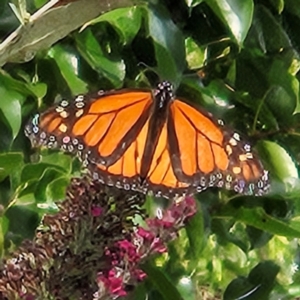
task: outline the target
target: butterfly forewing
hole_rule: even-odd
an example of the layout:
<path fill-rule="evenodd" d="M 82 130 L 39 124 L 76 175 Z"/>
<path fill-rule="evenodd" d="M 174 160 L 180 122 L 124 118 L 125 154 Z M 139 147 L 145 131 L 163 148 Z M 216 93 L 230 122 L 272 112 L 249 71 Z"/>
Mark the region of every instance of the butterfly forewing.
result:
<path fill-rule="evenodd" d="M 149 117 L 149 109 L 152 103 L 152 97 L 150 92 L 140 92 L 136 93 L 128 92 L 126 97 L 121 93 L 115 92 L 102 95 L 97 98 L 93 98 L 78 96 L 73 102 L 61 101 L 59 105 L 43 113 L 39 117 L 39 122 L 31 122 L 26 128 L 27 134 L 33 142 L 50 147 L 58 147 L 64 150 L 72 152 L 76 152 L 94 162 L 99 162 L 106 165 L 110 165 L 114 163 L 122 156 L 124 152 L 131 144 Z"/>

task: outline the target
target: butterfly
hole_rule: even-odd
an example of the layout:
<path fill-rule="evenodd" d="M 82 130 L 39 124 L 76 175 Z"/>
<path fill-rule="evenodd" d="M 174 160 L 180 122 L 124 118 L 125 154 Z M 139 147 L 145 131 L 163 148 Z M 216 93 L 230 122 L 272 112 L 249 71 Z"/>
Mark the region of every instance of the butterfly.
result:
<path fill-rule="evenodd" d="M 72 103 L 64 100 L 57 105 L 40 114 L 36 114 L 26 127 L 25 132 L 30 139 L 33 145 L 44 145 L 50 148 L 59 148 L 65 151 L 77 153 L 87 167 L 93 179 L 110 186 L 114 186 L 121 189 L 138 191 L 168 198 L 201 192 L 207 188 L 214 186 L 233 190 L 239 193 L 254 195 L 262 195 L 269 189 L 268 173 L 264 168 L 257 155 L 252 150 L 251 145 L 236 132 L 224 126 L 223 122 L 215 120 L 211 114 L 191 103 L 175 97 L 172 85 L 165 80 L 157 85 L 156 89 L 127 89 L 104 92 L 100 91 L 94 96 L 77 96 Z"/>

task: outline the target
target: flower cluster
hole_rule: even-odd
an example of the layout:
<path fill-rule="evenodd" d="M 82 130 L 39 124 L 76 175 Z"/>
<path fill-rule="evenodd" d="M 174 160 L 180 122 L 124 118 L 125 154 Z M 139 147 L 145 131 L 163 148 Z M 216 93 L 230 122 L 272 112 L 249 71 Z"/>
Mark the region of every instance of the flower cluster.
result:
<path fill-rule="evenodd" d="M 143 211 L 139 208 L 144 200 L 142 196 L 108 190 L 104 187 L 91 182 L 87 179 L 74 179 L 68 189 L 65 202 L 58 203 L 59 210 L 57 214 L 45 215 L 33 241 L 24 241 L 18 249 L 9 257 L 3 260 L 0 275 L 0 299 L 93 299 L 93 294 L 98 290 L 97 277 L 98 271 L 109 266 L 103 250 L 124 237 L 124 232 L 134 228 L 132 219 L 136 214 L 143 215 Z"/>
<path fill-rule="evenodd" d="M 144 279 L 147 275 L 140 269 L 140 265 L 150 256 L 157 253 L 163 253 L 167 251 L 166 243 L 176 238 L 179 229 L 183 227 L 187 219 L 194 215 L 196 211 L 196 204 L 194 198 L 188 197 L 178 203 L 174 203 L 162 213 L 160 217 L 146 219 L 147 229 L 139 227 L 126 239 L 117 241 L 114 246 L 106 249 L 105 254 L 110 261 L 111 267 L 105 271 L 99 272 L 98 278 L 100 291 L 101 296 L 106 293 L 114 298 L 126 295 L 126 287 L 134 285 Z"/>
<path fill-rule="evenodd" d="M 195 201 L 191 198 L 187 198 L 179 203 L 174 203 L 158 217 L 150 219 L 145 219 L 145 212 L 140 208 L 146 197 L 118 190 L 113 191 L 91 182 L 87 179 L 74 179 L 67 192 L 66 200 L 58 205 L 60 210 L 57 214 L 44 217 L 33 241 L 24 241 L 17 251 L 3 261 L 0 276 L 0 299 L 6 300 L 23 299 L 29 300 L 40 299 L 110 299 L 126 295 L 128 289 L 144 279 L 146 275 L 140 268 L 141 264 L 153 254 L 166 252 L 166 242 L 175 238 L 179 229 L 183 226 L 186 220 L 196 212 Z M 133 219 L 137 213 L 146 221 L 147 228 L 137 227 L 133 224 Z"/>

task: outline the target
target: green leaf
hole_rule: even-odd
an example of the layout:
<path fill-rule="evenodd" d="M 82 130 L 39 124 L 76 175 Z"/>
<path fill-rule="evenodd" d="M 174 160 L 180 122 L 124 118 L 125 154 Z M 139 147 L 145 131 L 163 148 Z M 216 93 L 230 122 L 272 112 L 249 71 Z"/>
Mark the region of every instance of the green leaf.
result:
<path fill-rule="evenodd" d="M 265 95 L 265 102 L 267 103 L 270 110 L 271 111 L 278 121 L 285 122 L 287 118 L 291 118 L 293 113 L 296 108 L 296 103 L 297 99 L 296 99 L 295 95 L 291 97 L 288 93 L 282 86 L 272 85 Z"/>
<path fill-rule="evenodd" d="M 19 173 L 21 170 L 24 163 L 23 160 L 23 155 L 19 153 L 6 153 L 4 154 L 0 154 L 0 182 L 6 177 L 10 175 L 15 173 L 15 172 Z"/>
<path fill-rule="evenodd" d="M 47 0 L 34 0 L 34 3 L 36 8 L 40 8 L 41 7 L 47 3 Z"/>
<path fill-rule="evenodd" d="M 0 258 L 2 258 L 4 254 L 4 237 L 7 232 L 9 225 L 9 221 L 6 216 L 2 216 L 1 218 L 0 216 Z"/>
<path fill-rule="evenodd" d="M 33 239 L 35 231 L 40 222 L 40 218 L 37 212 L 36 206 L 31 204 L 26 206 L 13 206 L 6 212 L 6 216 L 9 221 L 9 229 L 10 235 L 14 235 L 19 239 L 15 242 L 20 242 L 25 238 L 29 239 Z"/>
<path fill-rule="evenodd" d="M 81 54 L 91 67 L 96 71 L 102 74 L 111 81 L 114 86 L 119 87 L 121 84 L 125 76 L 125 65 L 123 60 L 119 57 L 115 55 L 112 58 L 111 55 L 103 50 L 99 44 L 96 38 L 93 34 L 89 27 L 79 34 L 75 34 L 75 38 L 78 49 Z"/>
<path fill-rule="evenodd" d="M 55 60 L 63 77 L 68 85 L 73 95 L 73 96 L 84 93 L 88 92 L 87 84 L 78 77 L 79 71 L 79 66 L 80 64 L 78 55 L 76 55 L 68 49 L 64 49 L 61 45 L 56 45 L 49 50 L 48 55 Z"/>
<path fill-rule="evenodd" d="M 23 206 L 34 205 L 36 204 L 36 200 L 34 194 L 38 181 L 39 180 L 30 180 L 23 185 L 19 187 L 18 193 L 15 197 L 14 199 L 13 206 Z"/>
<path fill-rule="evenodd" d="M 157 64 L 156 70 L 161 79 L 171 81 L 176 86 L 180 80 L 182 72 L 186 66 L 185 55 L 185 47 L 183 34 L 174 24 L 166 10 L 159 6 L 153 7 L 150 5 L 147 11 L 148 15 L 148 22 L 147 26 L 150 37 L 153 39 Z"/>
<path fill-rule="evenodd" d="M 34 93 L 32 93 L 31 88 L 31 83 L 29 84 L 15 79 L 9 75 L 3 72 L 2 74 L 0 71 L 0 83 L 2 87 L 6 87 L 7 90 L 13 90 L 23 95 L 24 96 L 34 96 Z M 23 104 L 23 101 L 20 103 Z"/>
<path fill-rule="evenodd" d="M 179 300 L 183 300 L 182 296 L 181 296 L 176 287 L 171 281 L 160 269 L 149 262 L 146 262 L 142 267 L 145 272 L 146 272 L 150 281 L 155 285 L 157 289 L 164 298 L 165 299 Z"/>
<path fill-rule="evenodd" d="M 271 0 L 270 3 L 276 10 L 279 13 L 277 14 L 281 14 L 283 11 L 285 7 L 285 4 L 286 0 Z"/>
<path fill-rule="evenodd" d="M 204 1 L 205 0 L 185 0 L 186 4 L 190 7 L 192 7 L 196 6 Z"/>
<path fill-rule="evenodd" d="M 195 295 L 195 291 L 194 293 L 196 287 L 192 279 L 188 276 L 185 276 L 185 275 L 181 277 L 178 284 L 177 283 L 177 287 L 184 300 L 197 300 L 197 295 Z"/>
<path fill-rule="evenodd" d="M 248 241 L 247 241 L 239 236 L 240 237 L 237 237 L 232 233 L 230 229 L 231 229 L 233 225 L 233 221 L 226 222 L 225 220 L 214 219 L 212 220 L 211 229 L 213 233 L 215 233 L 218 239 L 218 243 L 221 245 L 225 245 L 230 242 L 231 243 L 237 246 L 246 253 L 249 249 L 249 245 Z"/>
<path fill-rule="evenodd" d="M 190 69 L 197 69 L 203 66 L 205 62 L 205 50 L 199 47 L 192 38 L 188 37 L 185 41 L 186 54 L 186 58 L 188 65 Z"/>
<path fill-rule="evenodd" d="M 21 175 L 21 182 L 24 183 L 33 179 L 37 179 L 41 177 L 48 167 L 49 168 L 56 169 L 58 172 L 62 172 L 66 175 L 71 173 L 73 162 L 72 163 L 73 159 L 72 156 L 59 152 L 54 152 L 54 153 L 46 155 L 41 156 L 41 160 L 39 163 L 31 164 L 27 164 L 23 169 Z"/>
<path fill-rule="evenodd" d="M 285 8 L 290 14 L 298 17 L 299 19 L 300 17 L 300 9 L 298 0 L 285 0 L 284 3 L 285 4 Z"/>
<path fill-rule="evenodd" d="M 231 31 L 237 42 L 241 46 L 246 37 L 247 34 L 252 22 L 252 18 L 254 9 L 254 5 L 252 0 L 243 1 L 237 0 L 226 0 L 222 1 L 214 0 L 205 1 L 211 8 L 215 13 Z"/>
<path fill-rule="evenodd" d="M 221 214 L 223 216 L 229 216 L 233 217 L 235 221 L 239 221 L 272 234 L 277 235 L 293 238 L 300 238 L 300 231 L 290 226 L 289 224 L 279 220 L 269 215 L 261 208 L 251 209 L 242 207 L 237 209 L 229 208 L 224 209 Z"/>
<path fill-rule="evenodd" d="M 72 155 L 59 151 L 55 151 L 53 152 L 46 149 L 46 151 L 42 154 L 44 154 L 41 159 L 41 163 L 45 163 L 56 167 L 68 174 L 70 174 L 72 169 L 72 166 L 74 158 Z"/>
<path fill-rule="evenodd" d="M 30 89 L 33 94 L 38 98 L 42 98 L 46 95 L 47 91 L 47 86 L 46 84 L 41 82 L 36 82 L 38 83 L 28 84 L 27 85 L 28 89 Z"/>
<path fill-rule="evenodd" d="M 139 31 L 141 25 L 142 17 L 142 12 L 140 7 L 136 6 L 135 7 L 119 8 L 106 13 L 95 19 L 85 24 L 84 28 L 91 25 L 96 24 L 100 22 L 106 21 L 112 25 L 118 32 L 122 38 L 124 45 L 131 43 L 133 39 Z"/>
<path fill-rule="evenodd" d="M 273 113 L 275 115 L 284 123 L 290 119 L 296 108 L 299 101 L 298 97 L 299 93 L 299 84 L 298 80 L 294 76 L 290 74 L 285 65 L 284 61 L 275 60 L 271 65 L 271 69 L 267 71 L 269 84 L 270 87 L 267 93 L 266 102 L 269 106 Z"/>
<path fill-rule="evenodd" d="M 265 6 L 261 5 L 257 5 L 253 17 L 253 22 L 250 30 L 246 40 L 244 44 L 249 51 L 251 49 L 260 50 L 262 54 L 267 52 L 272 54 L 275 53 L 279 53 L 284 49 L 289 49 L 293 47 L 289 38 L 282 26 L 278 20 Z"/>
<path fill-rule="evenodd" d="M 65 174 L 64 174 L 56 169 L 52 168 L 47 168 L 38 182 L 36 186 L 36 189 L 34 193 L 36 201 L 39 203 L 51 202 L 51 199 L 46 198 L 49 194 L 53 195 L 53 192 L 51 192 L 51 187 L 49 193 L 48 186 L 52 184 L 53 181 L 55 181 L 60 178 L 64 177 Z M 58 191 L 58 194 L 61 194 L 61 191 Z"/>
<path fill-rule="evenodd" d="M 121 5 L 119 2 L 109 3 L 105 1 L 93 0 L 80 0 L 76 1 L 72 1 L 66 5 L 61 5 L 55 8 L 46 10 L 46 12 L 34 18 L 28 23 L 17 30 L 15 38 L 11 41 L 0 44 L 0 64 L 1 66 L 8 62 L 22 62 L 31 60 L 35 55 L 38 50 L 48 49 L 56 42 L 60 40 L 74 30 L 78 28 L 86 22 L 98 16 L 99 14 L 117 7 Z M 122 5 L 131 3 L 126 0 L 122 0 Z M 66 16 L 68 16 L 68 22 L 66 22 Z"/>
<path fill-rule="evenodd" d="M 46 197 L 48 202 L 53 202 L 65 200 L 66 194 L 66 189 L 70 183 L 70 178 L 65 176 L 63 176 L 54 180 L 47 186 L 46 191 Z"/>
<path fill-rule="evenodd" d="M 264 299 L 268 299 L 273 288 L 275 284 L 275 280 L 278 273 L 280 269 L 277 265 L 272 262 L 268 261 L 261 263 L 252 270 L 248 277 L 250 282 L 253 282 L 258 287 L 248 298 L 249 300 Z"/>
<path fill-rule="evenodd" d="M 249 238 L 250 244 L 251 242 L 251 249 L 256 248 L 260 248 L 269 242 L 269 241 L 273 236 L 273 235 L 269 233 L 251 226 L 247 226 L 246 231 Z M 300 230 L 299 231 L 300 233 Z"/>
<path fill-rule="evenodd" d="M 20 102 L 24 102 L 25 96 L 13 90 L 9 90 L 4 87 L 5 86 L 0 85 L 0 110 L 2 110 L 6 120 L 10 127 L 12 131 L 13 137 L 14 140 L 19 132 L 21 125 L 21 106 Z"/>
<path fill-rule="evenodd" d="M 21 182 L 24 183 L 25 183 L 33 179 L 39 179 L 48 167 L 53 167 L 53 165 L 52 164 L 44 163 L 38 163 L 34 164 L 27 164 L 23 169 L 21 175 Z"/>
<path fill-rule="evenodd" d="M 228 286 L 224 294 L 224 300 L 230 300 L 243 299 L 248 300 L 265 299 L 269 299 L 270 292 L 274 286 L 276 277 L 280 269 L 277 265 L 270 261 L 266 261 L 257 265 L 249 274 L 248 278 L 240 277 L 232 281 Z"/>
<path fill-rule="evenodd" d="M 189 243 L 190 244 L 189 251 L 192 255 L 192 257 L 196 262 L 199 257 L 200 257 L 205 245 L 206 239 L 206 237 L 204 227 L 204 218 L 202 210 L 200 206 L 198 204 L 198 209 L 196 214 L 188 221 L 185 227 L 186 232 L 188 237 Z"/>
<path fill-rule="evenodd" d="M 298 170 L 296 164 L 293 160 L 289 153 L 282 147 L 274 142 L 268 141 L 262 141 L 257 144 L 259 151 L 268 163 L 268 168 L 271 175 L 282 182 L 286 184 L 288 189 L 288 184 L 292 183 L 293 179 L 299 179 Z"/>
<path fill-rule="evenodd" d="M 248 295 L 256 291 L 258 287 L 249 282 L 247 278 L 243 277 L 240 276 L 232 281 L 228 286 L 224 294 L 224 300 L 229 300 L 244 299 L 248 299 L 247 296 Z"/>

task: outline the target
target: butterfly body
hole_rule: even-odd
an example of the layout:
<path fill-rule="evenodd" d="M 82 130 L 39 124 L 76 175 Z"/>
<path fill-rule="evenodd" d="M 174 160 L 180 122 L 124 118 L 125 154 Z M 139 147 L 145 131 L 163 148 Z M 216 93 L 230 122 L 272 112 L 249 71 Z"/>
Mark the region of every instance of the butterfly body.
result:
<path fill-rule="evenodd" d="M 264 169 L 261 163 L 252 151 L 251 146 L 235 132 L 226 128 L 219 122 L 214 120 L 211 114 L 174 97 L 171 84 L 167 82 L 161 82 L 155 90 L 125 90 L 99 93 L 93 98 L 86 98 L 80 95 L 71 103 L 64 100 L 57 106 L 50 109 L 40 115 L 36 115 L 26 128 L 26 133 L 34 144 L 47 146 L 51 148 L 60 148 L 65 151 L 77 153 L 91 172 L 93 179 L 121 188 L 135 190 L 146 193 L 150 192 L 158 196 L 172 197 L 201 191 L 211 186 L 224 187 L 242 193 L 260 195 L 266 192 L 268 188 L 268 173 Z"/>

